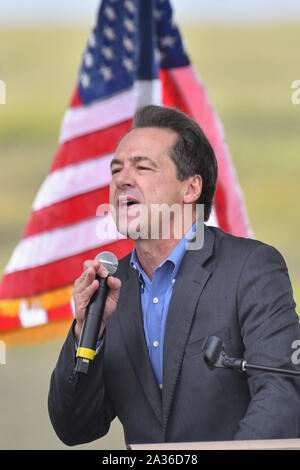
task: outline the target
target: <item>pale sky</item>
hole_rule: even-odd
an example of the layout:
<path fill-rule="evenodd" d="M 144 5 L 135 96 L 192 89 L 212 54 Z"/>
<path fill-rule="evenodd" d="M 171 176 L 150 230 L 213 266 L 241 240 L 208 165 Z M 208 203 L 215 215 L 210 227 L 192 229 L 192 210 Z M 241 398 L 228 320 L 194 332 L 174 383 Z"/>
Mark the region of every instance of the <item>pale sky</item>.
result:
<path fill-rule="evenodd" d="M 227 24 L 300 22 L 300 0 L 294 0 L 175 0 L 171 0 L 179 23 L 192 21 L 202 24 L 212 23 L 219 24 Z M 1 27 L 5 26 L 16 25 L 57 24 L 66 24 L 91 23 L 99 4 L 99 0 L 8 0 L 10 1 L 0 0 L 0 23 Z"/>

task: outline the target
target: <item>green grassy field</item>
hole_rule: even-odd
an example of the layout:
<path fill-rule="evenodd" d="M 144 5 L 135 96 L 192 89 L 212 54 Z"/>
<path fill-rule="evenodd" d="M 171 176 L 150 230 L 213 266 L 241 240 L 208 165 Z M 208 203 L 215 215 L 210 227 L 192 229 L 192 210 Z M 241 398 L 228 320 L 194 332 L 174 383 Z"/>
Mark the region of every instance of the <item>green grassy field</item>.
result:
<path fill-rule="evenodd" d="M 300 225 L 299 207 L 300 143 L 300 105 L 291 104 L 292 82 L 299 78 L 300 40 L 299 26 L 262 28 L 187 28 L 182 29 L 193 64 L 205 83 L 212 102 L 225 128 L 228 143 L 239 178 L 255 237 L 278 248 L 285 258 L 288 265 L 296 302 L 300 302 L 300 251 L 298 245 Z M 1 225 L 0 268 L 4 268 L 24 229 L 36 192 L 47 174 L 57 147 L 60 124 L 76 81 L 77 72 L 88 33 L 87 29 L 12 30 L 0 31 L 0 80 L 5 81 L 7 90 L 6 105 L 0 105 L 0 153 L 1 157 L 0 206 Z M 17 348 L 7 351 L 7 364 L 0 369 L 1 421 L 0 448 L 55 448 L 60 446 L 50 426 L 47 415 L 46 402 L 50 371 L 54 365 L 62 340 L 58 340 L 37 346 Z M 123 446 L 122 433 L 117 422 L 111 435 L 95 447 L 118 448 Z"/>

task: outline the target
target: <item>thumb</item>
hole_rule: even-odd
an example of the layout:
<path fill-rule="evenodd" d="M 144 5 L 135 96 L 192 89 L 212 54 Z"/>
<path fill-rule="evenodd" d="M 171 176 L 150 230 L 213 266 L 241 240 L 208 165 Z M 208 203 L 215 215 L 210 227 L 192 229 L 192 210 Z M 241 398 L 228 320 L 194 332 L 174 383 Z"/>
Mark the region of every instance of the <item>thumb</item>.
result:
<path fill-rule="evenodd" d="M 121 280 L 115 277 L 109 276 L 107 280 L 107 284 L 110 290 L 108 294 L 117 300 L 118 299 L 121 286 Z"/>

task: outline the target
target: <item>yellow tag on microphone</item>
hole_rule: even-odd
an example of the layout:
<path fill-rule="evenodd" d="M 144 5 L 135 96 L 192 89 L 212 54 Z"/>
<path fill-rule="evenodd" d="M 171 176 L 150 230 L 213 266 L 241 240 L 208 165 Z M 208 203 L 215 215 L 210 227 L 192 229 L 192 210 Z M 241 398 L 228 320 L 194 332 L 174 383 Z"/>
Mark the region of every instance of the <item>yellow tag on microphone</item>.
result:
<path fill-rule="evenodd" d="M 95 355 L 95 351 L 91 349 L 83 347 L 78 347 L 76 356 L 79 357 L 85 358 L 86 359 L 93 360 Z"/>

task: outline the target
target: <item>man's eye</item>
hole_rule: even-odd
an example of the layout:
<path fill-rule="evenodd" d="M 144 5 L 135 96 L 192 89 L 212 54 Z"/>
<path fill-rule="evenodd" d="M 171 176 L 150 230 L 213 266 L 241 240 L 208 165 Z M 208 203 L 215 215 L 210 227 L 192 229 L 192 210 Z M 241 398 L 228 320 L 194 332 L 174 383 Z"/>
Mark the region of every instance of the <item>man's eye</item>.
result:
<path fill-rule="evenodd" d="M 150 168 L 149 167 L 141 166 L 136 167 L 139 169 L 137 170 L 150 170 Z"/>
<path fill-rule="evenodd" d="M 119 172 L 120 170 L 120 168 L 115 168 L 111 170 L 111 174 L 113 175 Z"/>

